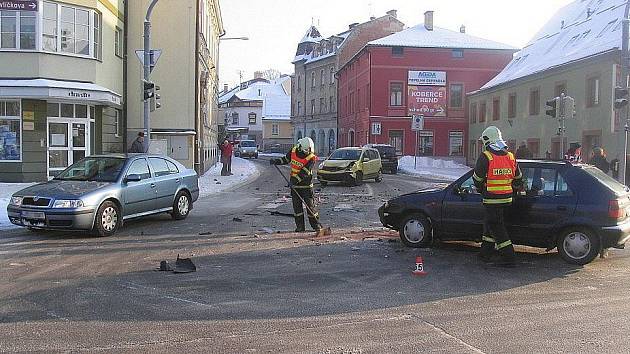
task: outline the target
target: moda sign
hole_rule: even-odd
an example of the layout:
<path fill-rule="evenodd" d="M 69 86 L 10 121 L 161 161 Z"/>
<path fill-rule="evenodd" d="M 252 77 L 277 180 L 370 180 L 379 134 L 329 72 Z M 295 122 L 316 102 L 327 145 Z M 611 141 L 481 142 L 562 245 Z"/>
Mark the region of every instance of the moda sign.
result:
<path fill-rule="evenodd" d="M 446 72 L 442 71 L 408 71 L 408 85 L 427 86 L 446 86 Z"/>

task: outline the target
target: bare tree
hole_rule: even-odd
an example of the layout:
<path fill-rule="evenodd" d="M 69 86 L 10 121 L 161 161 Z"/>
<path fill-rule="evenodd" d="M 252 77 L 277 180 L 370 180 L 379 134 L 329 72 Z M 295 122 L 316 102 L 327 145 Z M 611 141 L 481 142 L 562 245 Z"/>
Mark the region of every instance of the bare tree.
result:
<path fill-rule="evenodd" d="M 262 78 L 269 80 L 273 80 L 277 79 L 281 76 L 281 72 L 275 69 L 269 68 L 271 69 L 267 69 L 261 72 L 262 74 Z"/>

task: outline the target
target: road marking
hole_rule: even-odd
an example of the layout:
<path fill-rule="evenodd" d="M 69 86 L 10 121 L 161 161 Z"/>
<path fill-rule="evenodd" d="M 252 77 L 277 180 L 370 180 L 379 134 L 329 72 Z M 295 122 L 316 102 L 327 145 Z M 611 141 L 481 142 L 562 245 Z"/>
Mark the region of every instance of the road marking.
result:
<path fill-rule="evenodd" d="M 486 354 L 482 350 L 469 344 L 461 339 L 458 338 L 452 335 L 442 328 L 427 321 L 414 314 L 410 315 L 428 326 L 440 334 L 446 337 L 455 341 L 459 344 L 465 347 L 475 353 Z"/>
<path fill-rule="evenodd" d="M 183 298 L 167 295 L 162 294 L 163 290 L 152 287 L 150 287 L 135 283 L 130 281 L 124 282 L 119 281 L 118 284 L 125 288 L 133 290 L 145 290 L 145 292 L 148 292 L 155 296 L 176 301 L 181 302 L 213 308 L 218 308 L 217 306 Z"/>

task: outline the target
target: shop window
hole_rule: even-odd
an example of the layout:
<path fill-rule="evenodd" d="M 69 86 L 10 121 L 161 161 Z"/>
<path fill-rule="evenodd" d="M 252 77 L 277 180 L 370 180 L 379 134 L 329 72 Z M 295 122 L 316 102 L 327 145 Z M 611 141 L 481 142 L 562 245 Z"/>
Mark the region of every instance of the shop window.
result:
<path fill-rule="evenodd" d="M 402 106 L 403 104 L 403 83 L 390 83 L 390 106 Z"/>
<path fill-rule="evenodd" d="M 418 154 L 420 156 L 434 156 L 434 135 L 432 131 L 419 131 Z"/>
<path fill-rule="evenodd" d="M 449 132 L 449 156 L 463 156 L 463 144 L 464 140 L 463 139 L 464 135 L 463 132 Z"/>
<path fill-rule="evenodd" d="M 279 125 L 277 124 L 272 124 L 272 135 L 274 136 L 278 136 L 279 134 Z"/>
<path fill-rule="evenodd" d="M 248 121 L 249 125 L 253 125 L 257 124 L 257 117 L 256 113 L 249 113 L 248 116 Z"/>
<path fill-rule="evenodd" d="M 61 104 L 61 117 L 74 118 L 74 105 L 72 104 Z"/>
<path fill-rule="evenodd" d="M 462 108 L 463 106 L 463 84 L 451 84 L 450 87 L 450 107 L 453 108 Z"/>
<path fill-rule="evenodd" d="M 0 101 L 0 161 L 19 161 L 21 158 L 21 112 L 20 101 Z"/>
<path fill-rule="evenodd" d="M 20 11 L 0 11 L 0 48 L 9 49 L 36 50 L 36 12 Z"/>

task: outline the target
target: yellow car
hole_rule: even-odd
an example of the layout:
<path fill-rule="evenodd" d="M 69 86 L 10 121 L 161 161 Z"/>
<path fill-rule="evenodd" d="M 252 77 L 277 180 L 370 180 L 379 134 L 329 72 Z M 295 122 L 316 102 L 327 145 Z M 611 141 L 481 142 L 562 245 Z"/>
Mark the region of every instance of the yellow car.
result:
<path fill-rule="evenodd" d="M 336 149 L 328 158 L 319 165 L 317 177 L 321 185 L 325 186 L 330 182 L 348 182 L 354 185 L 360 185 L 365 179 L 373 179 L 377 182 L 381 182 L 382 163 L 379 153 L 376 149 L 364 147 L 362 148 L 354 147 Z"/>

